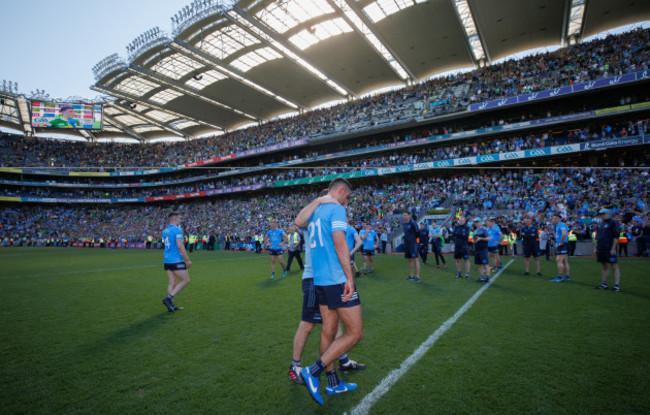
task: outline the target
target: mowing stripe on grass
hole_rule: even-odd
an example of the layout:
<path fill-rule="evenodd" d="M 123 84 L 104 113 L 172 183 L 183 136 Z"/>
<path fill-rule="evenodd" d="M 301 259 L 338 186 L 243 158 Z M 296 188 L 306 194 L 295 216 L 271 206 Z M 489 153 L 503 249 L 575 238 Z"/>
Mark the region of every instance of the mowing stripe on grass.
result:
<path fill-rule="evenodd" d="M 374 390 L 364 397 L 360 403 L 350 411 L 350 415 L 357 415 L 368 414 L 371 408 L 413 365 L 417 363 L 434 344 L 475 302 L 514 260 L 512 258 L 500 271 L 491 278 L 490 282 L 486 284 L 482 287 L 450 318 L 444 323 L 433 333 L 415 350 L 413 354 L 403 361 L 400 367 L 390 372 L 380 383 Z"/>
<path fill-rule="evenodd" d="M 24 275 L 19 278 L 32 277 L 37 277 L 60 276 L 77 274 L 88 273 L 92 273 L 112 271 L 121 271 L 125 270 L 149 268 L 160 267 L 162 268 L 162 263 L 156 263 L 154 266 L 153 264 L 147 265 L 139 265 L 124 267 L 93 268 L 91 268 L 84 270 L 80 270 L 60 272 L 33 274 Z M 213 262 L 217 262 L 238 261 L 246 259 L 265 258 L 258 256 L 249 256 L 251 257 L 236 258 L 216 259 L 196 261 L 192 261 L 192 265 Z M 0 279 L 18 278 L 19 276 L 15 275 L 10 275 L 4 276 L 0 275 Z"/>

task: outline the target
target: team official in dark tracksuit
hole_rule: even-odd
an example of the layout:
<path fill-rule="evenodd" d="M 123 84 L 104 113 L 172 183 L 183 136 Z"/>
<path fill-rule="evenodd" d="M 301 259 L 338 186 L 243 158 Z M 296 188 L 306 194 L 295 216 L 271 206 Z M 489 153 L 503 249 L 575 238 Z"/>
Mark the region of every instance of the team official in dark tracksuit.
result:
<path fill-rule="evenodd" d="M 619 235 L 619 227 L 617 222 L 611 218 L 611 211 L 608 209 L 601 209 L 599 213 L 602 220 L 598 227 L 595 241 L 594 254 L 598 262 L 601 263 L 602 271 L 602 283 L 595 288 L 603 290 L 608 288 L 609 269 L 608 264 L 610 265 L 614 273 L 614 280 L 615 284 L 612 291 L 617 292 L 621 289 L 619 287 L 620 279 L 620 270 L 618 266 L 616 253 Z"/>
<path fill-rule="evenodd" d="M 425 223 L 421 223 L 420 228 L 418 232 L 418 251 L 423 263 L 426 264 L 428 251 L 429 241 L 430 236 L 429 231 Z"/>
<path fill-rule="evenodd" d="M 524 217 L 524 226 L 520 230 L 522 241 L 523 254 L 525 261 L 525 271 L 524 275 L 530 275 L 530 256 L 533 256 L 536 266 L 537 275 L 541 275 L 539 258 L 540 254 L 539 247 L 539 231 L 537 227 L 532 225 L 532 219 L 529 217 Z"/>
<path fill-rule="evenodd" d="M 465 278 L 469 279 L 470 272 L 469 249 L 469 239 L 470 229 L 466 223 L 466 219 L 464 216 L 460 216 L 457 223 L 452 232 L 452 239 L 454 243 L 454 257 L 456 262 L 457 270 L 456 279 L 461 277 L 462 268 L 461 259 L 465 262 L 466 273 Z"/>
<path fill-rule="evenodd" d="M 406 212 L 403 215 L 404 222 L 402 224 L 402 228 L 404 232 L 404 240 L 405 252 L 404 256 L 408 259 L 410 272 L 407 280 L 414 282 L 420 282 L 420 265 L 417 250 L 417 245 L 416 241 L 418 232 L 418 227 L 416 222 L 411 217 L 410 213 Z M 415 268 L 415 276 L 414 273 L 414 266 Z"/>

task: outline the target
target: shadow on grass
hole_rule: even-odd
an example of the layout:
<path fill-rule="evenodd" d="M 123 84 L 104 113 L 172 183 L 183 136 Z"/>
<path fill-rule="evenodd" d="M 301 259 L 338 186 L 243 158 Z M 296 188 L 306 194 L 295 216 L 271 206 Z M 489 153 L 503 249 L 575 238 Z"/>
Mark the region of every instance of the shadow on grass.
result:
<path fill-rule="evenodd" d="M 99 338 L 92 342 L 82 346 L 75 350 L 70 350 L 75 358 L 83 358 L 97 355 L 99 353 L 103 353 L 112 349 L 117 345 L 122 346 L 132 343 L 148 335 L 159 327 L 168 322 L 173 313 L 165 312 L 161 312 L 150 317 L 144 320 L 127 326 Z"/>

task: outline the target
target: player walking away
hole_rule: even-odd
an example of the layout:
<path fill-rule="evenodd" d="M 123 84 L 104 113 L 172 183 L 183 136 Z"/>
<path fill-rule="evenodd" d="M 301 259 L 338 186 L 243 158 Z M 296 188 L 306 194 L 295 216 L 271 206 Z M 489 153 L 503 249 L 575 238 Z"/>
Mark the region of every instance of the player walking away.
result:
<path fill-rule="evenodd" d="M 269 251 L 271 259 L 271 269 L 272 273 L 270 278 L 273 279 L 275 278 L 275 269 L 276 259 L 279 260 L 281 266 L 283 271 L 282 278 L 286 277 L 287 273 L 285 264 L 284 264 L 282 256 L 283 254 L 282 244 L 284 241 L 284 231 L 277 228 L 277 222 L 274 218 L 270 223 L 271 229 L 267 232 L 266 239 L 267 237 L 267 242 L 270 246 Z"/>
<path fill-rule="evenodd" d="M 524 275 L 530 275 L 530 257 L 533 256 L 535 262 L 537 275 L 541 276 L 540 264 L 539 259 L 540 253 L 538 247 L 539 232 L 536 226 L 532 226 L 532 219 L 528 216 L 524 218 L 524 226 L 520 230 L 522 241 L 523 255 L 525 262 L 525 270 Z"/>
<path fill-rule="evenodd" d="M 328 203 L 319 205 L 309 219 L 307 228 L 311 251 L 311 260 L 313 268 L 315 290 L 319 303 L 322 325 L 320 345 L 321 357 L 310 367 L 302 369 L 301 374 L 312 398 L 324 406 L 324 402 L 319 390 L 321 373 L 326 370 L 327 380 L 326 394 L 336 394 L 354 390 L 359 385 L 346 383 L 339 378 L 332 362 L 344 354 L 363 338 L 363 323 L 361 302 L 355 286 L 349 259 L 349 248 L 346 241 L 346 232 L 347 226 L 345 205 L 351 192 L 351 186 L 347 180 L 338 177 L 330 183 L 328 194 L 340 203 Z M 340 337 L 335 338 L 339 319 L 344 323 L 345 331 Z"/>
<path fill-rule="evenodd" d="M 602 271 L 602 283 L 595 289 L 606 290 L 608 287 L 609 269 L 608 264 L 610 264 L 614 274 L 614 286 L 611 291 L 619 292 L 620 276 L 620 270 L 617 261 L 616 249 L 619 238 L 619 226 L 617 222 L 611 218 L 611 211 L 608 209 L 601 209 L 599 212 L 602 220 L 598 227 L 597 232 L 594 250 L 594 254 L 598 262 L 601 263 Z"/>
<path fill-rule="evenodd" d="M 358 233 L 354 227 L 348 224 L 346 235 L 346 240 L 350 249 L 350 262 L 351 266 L 355 273 L 355 278 L 358 278 L 361 274 L 361 273 L 355 263 L 354 256 L 357 251 L 362 247 L 363 242 L 360 237 Z"/>
<path fill-rule="evenodd" d="M 478 266 L 480 277 L 476 282 L 489 282 L 490 278 L 489 257 L 488 243 L 491 239 L 488 231 L 489 230 L 482 226 L 482 222 L 480 218 L 474 220 L 475 231 L 473 236 L 475 256 L 475 264 Z"/>
<path fill-rule="evenodd" d="M 184 309 L 182 307 L 178 307 L 174 304 L 173 299 L 190 282 L 188 271 L 192 264 L 184 247 L 184 239 L 182 231 L 179 226 L 182 218 L 178 212 L 171 212 L 168 217 L 168 225 L 161 235 L 164 242 L 164 265 L 169 281 L 167 291 L 167 296 L 161 301 L 167 308 L 169 312 L 173 312 Z"/>
<path fill-rule="evenodd" d="M 373 229 L 371 224 L 365 224 L 363 230 L 358 234 L 363 242 L 362 251 L 363 257 L 363 261 L 362 270 L 364 274 L 373 272 L 373 265 L 374 253 L 378 246 L 378 235 Z"/>
<path fill-rule="evenodd" d="M 417 241 L 418 227 L 415 221 L 413 221 L 409 212 L 404 212 L 402 227 L 404 232 L 405 258 L 407 258 L 409 263 L 409 275 L 406 279 L 413 282 L 420 282 L 420 264 L 417 251 Z M 414 267 L 415 269 L 415 275 L 414 272 Z"/>
<path fill-rule="evenodd" d="M 494 218 L 491 218 L 487 220 L 488 233 L 491 239 L 488 242 L 488 251 L 492 260 L 493 270 L 501 269 L 501 264 L 500 260 L 499 251 L 501 244 L 503 240 L 503 235 L 501 231 Z"/>
<path fill-rule="evenodd" d="M 313 269 L 309 236 L 305 228 L 300 228 L 305 241 L 305 266 L 302 278 L 303 304 L 302 309 L 302 317 L 294 337 L 293 346 L 292 362 L 288 374 L 290 379 L 296 383 L 300 384 L 304 384 L 304 380 L 299 372 L 302 370 L 301 363 L 301 359 L 307 339 L 315 324 L 322 324 L 322 319 L 320 313 L 319 303 L 315 293 L 315 289 L 313 277 Z M 296 219 L 296 223 L 306 227 L 307 221 L 320 204 L 329 203 L 339 203 L 335 199 L 327 195 L 327 189 L 323 194 L 313 202 L 302 210 Z M 366 366 L 348 358 L 346 353 L 338 359 L 340 364 L 339 369 L 343 371 L 362 370 L 366 368 Z M 341 321 L 339 320 L 336 336 L 338 339 L 343 333 Z M 349 226 L 354 230 L 359 248 L 361 245 L 361 241 L 355 229 Z"/>
<path fill-rule="evenodd" d="M 304 270 L 304 266 L 302 260 L 300 256 L 301 246 L 301 238 L 300 231 L 298 227 L 296 227 L 293 233 L 288 235 L 288 254 L 289 254 L 287 262 L 286 270 L 289 271 L 293 260 L 295 258 L 299 265 L 301 270 Z"/>
<path fill-rule="evenodd" d="M 435 221 L 432 221 L 429 232 L 431 236 L 432 251 L 434 254 L 436 262 L 436 268 L 439 268 L 439 257 L 442 262 L 445 269 L 446 267 L 446 263 L 444 258 L 442 254 L 442 240 L 443 232 L 442 228 L 437 225 Z"/>
<path fill-rule="evenodd" d="M 562 221 L 561 215 L 558 213 L 553 214 L 553 222 L 555 226 L 556 254 L 556 260 L 558 271 L 558 276 L 550 281 L 553 282 L 570 282 L 568 256 L 570 248 L 568 242 L 568 227 Z M 563 273 L 565 277 L 561 277 Z"/>
<path fill-rule="evenodd" d="M 469 249 L 469 241 L 470 229 L 466 223 L 466 219 L 464 216 L 460 216 L 457 223 L 452 232 L 452 239 L 454 243 L 454 258 L 456 263 L 457 271 L 456 278 L 460 278 L 462 274 L 462 267 L 461 260 L 464 261 L 466 271 L 465 278 L 469 280 L 470 272 Z"/>
<path fill-rule="evenodd" d="M 418 233 L 418 250 L 420 257 L 422 260 L 423 264 L 426 264 L 427 258 L 430 235 L 429 231 L 427 228 L 425 223 L 423 221 L 420 226 Z"/>

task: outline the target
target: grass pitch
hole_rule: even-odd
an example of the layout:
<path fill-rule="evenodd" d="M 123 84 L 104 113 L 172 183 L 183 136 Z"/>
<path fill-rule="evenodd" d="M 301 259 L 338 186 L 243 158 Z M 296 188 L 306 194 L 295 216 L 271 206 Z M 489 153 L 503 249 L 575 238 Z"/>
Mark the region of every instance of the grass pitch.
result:
<path fill-rule="evenodd" d="M 368 365 L 367 371 L 342 375 L 343 380 L 360 383 L 357 391 L 337 396 L 325 396 L 325 408 L 312 401 L 305 388 L 288 381 L 292 341 L 300 317 L 301 301 L 300 275 L 296 264 L 286 279 L 269 280 L 270 264 L 268 254 L 209 252 L 192 252 L 191 284 L 175 299 L 185 310 L 171 315 L 161 303 L 167 284 L 160 251 L 54 248 L 10 248 L 0 250 L 0 276 L 2 341 L 0 345 L 0 396 L 3 413 L 63 413 L 276 414 L 341 413 L 350 411 L 482 286 L 473 281 L 454 279 L 455 267 L 450 257 L 447 271 L 424 265 L 421 284 L 406 282 L 407 262 L 399 256 L 375 256 L 375 273 L 356 280 L 364 311 L 365 338 L 350 353 L 350 357 Z M 646 386 L 650 365 L 650 260 L 621 258 L 622 293 L 593 290 L 600 281 L 600 268 L 593 258 L 570 258 L 572 283 L 551 283 L 556 263 L 542 260 L 544 277 L 523 276 L 523 259 L 519 256 L 478 300 L 392 388 L 369 409 L 371 414 L 432 413 L 545 413 L 549 414 L 600 413 L 650 413 L 650 389 Z M 317 358 L 319 330 L 315 329 L 307 344 L 302 362 L 306 366 Z"/>

